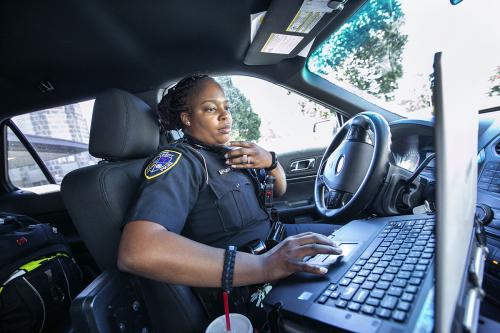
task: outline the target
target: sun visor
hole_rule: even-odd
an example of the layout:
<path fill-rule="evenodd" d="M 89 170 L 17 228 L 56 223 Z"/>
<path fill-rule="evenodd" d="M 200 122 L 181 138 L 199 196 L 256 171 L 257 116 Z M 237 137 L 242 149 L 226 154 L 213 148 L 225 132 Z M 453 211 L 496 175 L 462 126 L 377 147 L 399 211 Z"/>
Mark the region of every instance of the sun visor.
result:
<path fill-rule="evenodd" d="M 244 60 L 245 65 L 267 65 L 277 63 L 284 59 L 295 57 L 299 54 L 306 57 L 314 39 L 342 10 L 347 0 L 340 1 L 324 0 L 273 0 L 267 12 L 258 13 L 251 16 L 252 35 L 251 43 Z"/>

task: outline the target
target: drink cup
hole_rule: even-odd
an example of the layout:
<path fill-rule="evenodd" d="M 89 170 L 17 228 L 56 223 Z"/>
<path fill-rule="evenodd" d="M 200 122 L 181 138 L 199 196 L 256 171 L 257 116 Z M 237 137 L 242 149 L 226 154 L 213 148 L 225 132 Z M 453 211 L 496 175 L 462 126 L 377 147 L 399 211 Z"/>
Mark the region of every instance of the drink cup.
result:
<path fill-rule="evenodd" d="M 230 313 L 230 318 L 231 330 L 229 331 L 226 330 L 226 322 L 225 315 L 221 315 L 210 323 L 205 332 L 206 333 L 253 333 L 253 328 L 251 323 L 249 319 L 245 316 L 241 314 L 235 313 Z"/>

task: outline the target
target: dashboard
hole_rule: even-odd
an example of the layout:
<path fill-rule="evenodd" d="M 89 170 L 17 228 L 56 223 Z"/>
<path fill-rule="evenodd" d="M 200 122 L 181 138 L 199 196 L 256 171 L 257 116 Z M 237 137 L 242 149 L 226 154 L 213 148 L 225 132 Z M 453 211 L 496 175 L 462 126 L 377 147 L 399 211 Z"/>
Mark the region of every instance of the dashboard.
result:
<path fill-rule="evenodd" d="M 477 200 L 478 204 L 484 204 L 492 208 L 493 218 L 490 224 L 486 227 L 487 235 L 487 242 L 490 253 L 488 258 L 487 271 L 490 276 L 490 280 L 486 279 L 486 283 L 490 282 L 490 286 L 496 289 L 497 295 L 500 295 L 500 193 L 500 111 L 480 115 L 478 149 L 478 185 Z M 491 283 L 491 277 L 494 277 L 494 283 Z"/>
<path fill-rule="evenodd" d="M 405 169 L 413 172 L 424 159 L 434 152 L 434 148 L 432 136 L 415 134 L 413 135 L 408 135 L 399 138 L 395 138 L 392 143 L 392 151 L 394 162 L 394 164 Z"/>
<path fill-rule="evenodd" d="M 483 282 L 483 287 L 486 291 L 487 297 L 493 304 L 500 305 L 500 111 L 479 114 L 478 143 L 478 153 L 477 157 L 478 165 L 477 203 L 486 205 L 491 208 L 493 218 L 490 224 L 485 228 L 487 233 L 487 244 L 489 251 L 486 267 L 486 272 Z M 391 148 L 392 152 L 393 163 L 412 172 L 430 154 L 435 152 L 434 147 L 434 133 L 432 121 L 412 120 L 405 119 L 391 123 L 392 144 Z M 433 179 L 434 165 L 432 161 L 421 174 Z"/>
<path fill-rule="evenodd" d="M 486 273 L 483 282 L 483 286 L 487 295 L 486 300 L 500 307 L 500 171 L 500 111 L 484 113 L 479 116 L 478 141 L 478 180 L 477 203 L 486 205 L 492 209 L 493 217 L 490 224 L 485 228 L 487 233 L 487 246 L 489 250 L 486 266 Z"/>
<path fill-rule="evenodd" d="M 390 124 L 392 139 L 391 151 L 392 153 L 392 163 L 411 172 L 415 171 L 420 163 L 431 154 L 435 152 L 434 143 L 433 122 L 420 120 L 400 120 Z M 434 162 L 432 160 L 424 170 L 423 174 L 433 179 Z"/>

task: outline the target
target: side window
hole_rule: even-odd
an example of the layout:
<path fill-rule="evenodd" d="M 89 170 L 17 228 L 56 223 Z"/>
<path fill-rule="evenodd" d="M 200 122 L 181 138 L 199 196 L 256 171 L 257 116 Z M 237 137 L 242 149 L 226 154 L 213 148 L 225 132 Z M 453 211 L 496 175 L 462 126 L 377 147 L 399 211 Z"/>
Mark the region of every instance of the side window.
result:
<path fill-rule="evenodd" d="M 31 155 L 11 129 L 7 127 L 8 153 L 8 168 L 10 181 L 17 187 L 22 188 L 27 188 L 49 184 L 48 180 Z"/>
<path fill-rule="evenodd" d="M 223 88 L 229 100 L 233 121 L 232 135 L 234 140 L 251 140 L 267 149 L 282 153 L 313 148 L 323 148 L 329 145 L 333 137 L 342 125 L 345 119 L 339 112 L 325 107 L 309 99 L 277 85 L 257 78 L 242 76 L 224 76 L 216 78 Z"/>
<path fill-rule="evenodd" d="M 43 164 L 39 165 L 33 158 L 28 149 L 14 132 L 9 127 L 7 131 L 8 149 L 8 170 L 10 181 L 18 188 L 30 188 L 51 183 L 60 184 L 64 176 L 72 170 L 89 165 L 96 164 L 98 160 L 89 155 L 88 148 L 91 116 L 94 100 L 89 101 L 38 111 L 12 118 L 12 122 L 16 126 Z M 48 171 L 53 179 L 47 179 L 41 169 Z"/>

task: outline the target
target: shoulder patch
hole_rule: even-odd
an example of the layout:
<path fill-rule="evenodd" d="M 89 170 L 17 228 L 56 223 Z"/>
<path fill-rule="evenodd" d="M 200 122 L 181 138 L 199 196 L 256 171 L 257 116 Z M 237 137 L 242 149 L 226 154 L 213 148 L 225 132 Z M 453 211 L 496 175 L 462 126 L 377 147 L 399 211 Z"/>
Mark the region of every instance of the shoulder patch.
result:
<path fill-rule="evenodd" d="M 178 162 L 181 158 L 182 154 L 176 151 L 168 150 L 164 150 L 159 153 L 156 156 L 147 166 L 144 171 L 144 175 L 146 179 L 152 179 L 165 173 L 174 167 Z"/>

